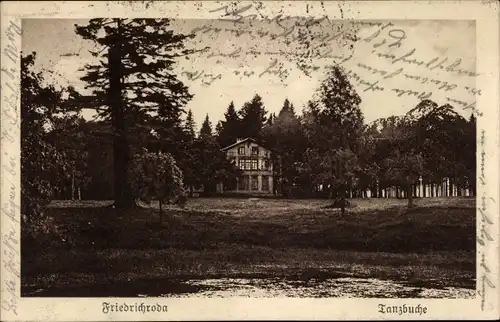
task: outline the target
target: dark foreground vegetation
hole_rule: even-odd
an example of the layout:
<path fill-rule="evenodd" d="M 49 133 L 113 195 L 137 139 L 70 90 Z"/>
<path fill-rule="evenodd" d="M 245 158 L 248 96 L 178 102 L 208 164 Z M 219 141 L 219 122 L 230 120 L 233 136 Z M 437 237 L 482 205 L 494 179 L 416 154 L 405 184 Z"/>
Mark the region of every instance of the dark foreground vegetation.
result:
<path fill-rule="evenodd" d="M 129 213 L 103 206 L 104 202 L 79 205 L 66 202 L 54 204 L 48 211 L 58 229 L 22 259 L 22 296 L 126 296 L 195 293 L 196 287 L 181 283 L 185 280 L 228 277 L 249 278 L 279 277 L 298 281 L 327 279 L 341 276 L 370 277 L 400 281 L 423 287 L 436 287 L 451 286 L 475 288 L 475 200 L 470 198 L 416 199 L 416 208 L 407 211 L 404 200 L 390 199 L 374 199 L 352 200 L 352 208 L 345 214 L 324 207 L 329 200 L 213 199 L 191 199 L 184 209 L 171 208 L 166 211 L 168 218 L 163 225 L 158 225 L 157 210 L 153 206 L 133 210 Z"/>

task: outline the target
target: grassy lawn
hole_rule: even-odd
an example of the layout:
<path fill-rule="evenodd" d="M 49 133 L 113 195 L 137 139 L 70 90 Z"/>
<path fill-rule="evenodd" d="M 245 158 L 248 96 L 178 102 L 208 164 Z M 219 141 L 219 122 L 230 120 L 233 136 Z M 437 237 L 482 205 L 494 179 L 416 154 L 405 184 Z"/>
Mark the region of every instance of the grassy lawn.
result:
<path fill-rule="evenodd" d="M 48 212 L 54 217 L 63 237 L 50 239 L 38 252 L 22 259 L 22 296 L 135 296 L 139 294 L 158 295 L 166 291 L 177 293 L 197 291 L 180 282 L 185 279 L 231 277 L 280 277 L 297 280 L 326 278 L 342 276 L 367 277 L 396 280 L 423 286 L 454 286 L 475 288 L 475 198 L 428 198 L 415 200 L 417 207 L 408 212 L 405 208 L 406 200 L 390 199 L 355 199 L 345 215 L 326 207 L 331 203 L 327 200 L 191 198 L 184 209 L 168 208 L 169 220 L 160 227 L 155 204 L 124 213 L 106 206 L 107 202 L 54 202 Z"/>

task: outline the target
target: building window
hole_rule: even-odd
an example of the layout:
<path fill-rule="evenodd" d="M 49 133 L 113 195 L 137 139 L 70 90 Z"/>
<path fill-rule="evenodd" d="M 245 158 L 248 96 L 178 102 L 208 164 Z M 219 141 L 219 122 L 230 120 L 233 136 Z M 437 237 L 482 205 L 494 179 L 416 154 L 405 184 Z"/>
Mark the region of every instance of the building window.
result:
<path fill-rule="evenodd" d="M 265 191 L 269 191 L 270 189 L 269 180 L 269 176 L 262 176 L 262 190 Z"/>
<path fill-rule="evenodd" d="M 241 160 L 241 158 L 238 162 L 238 165 L 241 170 L 245 170 L 245 160 Z"/>
<path fill-rule="evenodd" d="M 251 186 L 251 190 L 258 190 L 258 176 L 252 176 Z"/>
<path fill-rule="evenodd" d="M 240 155 L 244 155 L 245 153 L 245 147 L 239 147 L 238 150 L 238 154 Z"/>
<path fill-rule="evenodd" d="M 258 170 L 258 160 L 254 159 L 256 160 L 251 160 L 251 168 L 249 169 L 254 170 Z"/>
<path fill-rule="evenodd" d="M 265 170 L 269 170 L 270 168 L 270 161 L 268 159 L 264 159 L 266 160 L 263 160 L 263 169 Z"/>
<path fill-rule="evenodd" d="M 259 148 L 257 147 L 252 147 L 252 155 L 258 155 L 259 153 Z"/>

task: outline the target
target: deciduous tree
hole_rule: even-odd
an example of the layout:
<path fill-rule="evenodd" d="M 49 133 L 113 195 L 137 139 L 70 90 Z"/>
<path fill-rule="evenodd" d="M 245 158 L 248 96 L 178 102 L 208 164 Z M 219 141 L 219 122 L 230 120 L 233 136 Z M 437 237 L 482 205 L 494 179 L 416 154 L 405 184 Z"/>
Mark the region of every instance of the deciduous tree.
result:
<path fill-rule="evenodd" d="M 341 66 L 335 65 L 328 70 L 326 78 L 321 84 L 318 90 L 318 98 L 315 104 L 310 103 L 310 110 L 308 117 L 312 119 L 304 124 L 311 128 L 305 130 L 306 134 L 310 139 L 308 143 L 310 147 L 308 160 L 315 160 L 321 170 L 319 177 L 333 189 L 335 187 L 340 194 L 341 210 L 345 212 L 346 198 L 346 190 L 352 186 L 354 173 L 359 170 L 357 154 L 360 147 L 360 139 L 364 130 L 362 113 L 359 106 L 361 99 L 348 79 L 345 72 Z"/>
<path fill-rule="evenodd" d="M 56 229 L 50 218 L 45 216 L 45 206 L 50 202 L 55 190 L 67 176 L 69 168 L 69 162 L 53 142 L 48 139 L 47 133 L 52 125 L 57 114 L 62 113 L 62 90 L 57 90 L 52 86 L 45 86 L 42 74 L 34 72 L 36 53 L 21 57 L 21 175 L 21 223 L 22 237 L 25 242 L 23 249 L 27 249 L 36 246 L 32 242 L 39 237 L 45 235 L 48 231 Z"/>
<path fill-rule="evenodd" d="M 175 203 L 185 195 L 182 172 L 171 155 L 167 153 L 158 152 L 156 153 L 148 152 L 144 149 L 141 153 L 136 154 L 133 158 L 129 170 L 133 195 L 141 200 L 148 202 L 152 200 L 158 200 L 159 204 L 159 215 L 160 223 L 163 223 L 163 209 L 162 207 L 164 203 Z"/>

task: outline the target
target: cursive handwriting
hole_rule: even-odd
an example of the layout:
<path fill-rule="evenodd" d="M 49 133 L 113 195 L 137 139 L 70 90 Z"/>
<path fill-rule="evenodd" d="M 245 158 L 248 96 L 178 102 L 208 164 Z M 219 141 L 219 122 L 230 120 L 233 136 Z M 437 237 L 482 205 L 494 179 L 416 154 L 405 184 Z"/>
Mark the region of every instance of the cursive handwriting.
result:
<path fill-rule="evenodd" d="M 278 77 L 283 81 L 285 79 L 289 76 L 289 70 L 284 68 L 282 63 L 278 63 L 278 59 L 274 59 L 270 64 L 263 72 L 259 74 L 259 78 L 267 74 L 270 75 L 274 75 Z"/>
<path fill-rule="evenodd" d="M 380 28 L 368 36 L 362 39 L 365 43 L 370 43 L 376 39 L 378 39 L 378 42 L 373 42 L 373 48 L 377 48 L 386 45 L 390 48 L 394 47 L 398 48 L 402 46 L 403 42 L 407 37 L 405 31 L 401 29 L 390 29 L 387 34 L 387 37 L 380 39 L 382 31 L 389 27 L 395 26 L 392 22 L 388 22 L 383 25 L 379 25 Z"/>
<path fill-rule="evenodd" d="M 476 96 L 481 95 L 481 90 L 470 86 L 465 86 L 453 80 L 445 79 L 446 75 L 474 77 L 480 75 L 465 68 L 461 58 L 438 55 L 423 58 L 424 53 L 410 43 L 410 33 L 402 26 L 393 22 L 349 21 L 339 25 L 325 15 L 320 17 L 283 15 L 267 16 L 260 12 L 264 5 L 232 3 L 209 10 L 218 15 L 215 22 L 196 27 L 190 31 L 195 36 L 218 36 L 227 43 L 228 38 L 246 40 L 243 44 L 232 43 L 230 47 L 217 47 L 203 51 L 202 55 L 209 59 L 214 59 L 214 64 L 219 65 L 225 60 L 236 60 L 240 62 L 237 70 L 232 69 L 228 72 L 242 79 L 252 77 L 280 80 L 283 85 L 288 86 L 284 82 L 295 69 L 308 77 L 318 77 L 333 64 L 340 64 L 345 68 L 348 77 L 360 92 L 384 92 L 399 98 L 408 97 L 419 101 L 427 99 L 442 99 L 465 111 L 470 111 L 477 116 L 483 116 L 476 106 Z M 210 77 L 200 67 L 200 71 L 186 71 L 189 80 L 199 81 L 207 87 L 224 76 L 220 74 Z M 254 66 L 242 67 L 248 61 L 262 56 L 271 57 L 270 64 L 259 70 Z M 368 52 L 362 52 L 358 58 L 356 44 L 368 44 Z M 252 38 L 260 44 L 248 43 Z M 276 46 L 266 46 L 278 42 Z"/>
<path fill-rule="evenodd" d="M 17 63 L 17 58 L 19 49 L 16 45 L 16 38 L 21 35 L 21 29 L 14 21 L 9 21 L 9 24 L 5 32 L 7 43 L 3 51 L 4 58 L 8 58 L 11 63 Z"/>
<path fill-rule="evenodd" d="M 19 266 L 19 244 L 16 227 L 19 227 L 19 220 L 18 216 L 20 208 L 18 202 L 17 185 L 19 163 L 15 156 L 11 154 L 12 146 L 19 136 L 20 122 L 20 117 L 18 109 L 19 91 L 18 79 L 20 62 L 18 57 L 19 53 L 18 39 L 21 34 L 21 27 L 15 22 L 10 20 L 4 36 L 6 44 L 2 52 L 2 100 L 1 119 L 2 123 L 1 142 L 1 168 L 2 178 L 1 213 L 2 233 L 1 237 L 2 243 L 2 295 L 1 306 L 2 310 L 17 315 L 19 298 L 17 294 L 18 282 L 20 277 Z"/>
<path fill-rule="evenodd" d="M 484 310 L 485 308 L 487 289 L 495 289 L 496 287 L 490 278 L 491 270 L 487 262 L 485 246 L 495 241 L 489 231 L 489 226 L 493 225 L 493 223 L 488 212 L 488 203 L 496 201 L 491 197 L 484 191 L 480 199 L 482 204 L 478 207 L 480 218 L 479 233 L 477 237 L 479 252 L 481 260 L 479 265 L 481 273 L 479 279 L 478 278 L 479 284 L 478 294 L 481 298 L 481 309 Z M 484 129 L 482 129 L 480 136 L 479 146 L 481 150 L 480 155 L 480 165 L 479 178 L 480 184 L 484 189 L 487 185 L 487 179 L 485 173 L 485 155 L 486 157 L 485 148 L 486 138 Z"/>
<path fill-rule="evenodd" d="M 465 101 L 454 98 L 448 97 L 445 99 L 451 103 L 453 103 L 458 104 L 462 109 L 467 110 L 472 110 L 472 114 L 473 113 L 478 116 L 483 116 L 483 113 L 479 110 L 476 107 L 476 103 L 475 101 L 471 102 L 470 103 Z"/>
<path fill-rule="evenodd" d="M 261 4 L 254 7 L 253 3 L 239 8 L 237 5 L 229 6 L 231 5 L 225 5 L 215 9 L 210 10 L 209 12 L 224 12 L 220 16 L 219 21 L 231 22 L 235 24 L 242 24 L 247 21 L 251 22 L 257 20 L 264 22 L 270 25 L 274 24 L 285 29 L 284 24 L 291 21 L 295 24 L 293 26 L 308 27 L 318 24 L 327 19 L 327 15 L 317 18 L 313 16 L 293 16 L 280 14 L 271 17 L 262 15 L 259 11 L 264 6 Z M 255 12 L 251 13 L 251 8 L 255 9 Z"/>
<path fill-rule="evenodd" d="M 186 76 L 190 80 L 201 80 L 202 85 L 206 86 L 210 86 L 215 80 L 220 79 L 222 78 L 222 74 L 218 73 L 220 74 L 215 75 L 212 73 L 207 73 L 203 70 L 199 71 L 193 71 L 195 72 L 183 71 L 182 70 L 181 75 Z"/>
<path fill-rule="evenodd" d="M 432 71 L 433 70 L 438 68 L 443 71 L 451 73 L 455 73 L 461 76 L 463 75 L 471 77 L 480 76 L 477 73 L 458 68 L 462 62 L 461 58 L 457 59 L 453 62 L 449 64 L 445 64 L 450 59 L 447 57 L 436 57 L 428 61 L 423 60 L 415 57 L 416 49 L 415 47 L 401 55 L 396 55 L 390 52 L 385 53 L 374 50 L 371 52 L 378 57 L 387 59 L 392 63 L 390 64 L 395 64 L 399 62 L 411 65 L 415 65 L 426 68 Z"/>
<path fill-rule="evenodd" d="M 8 278 L 3 281 L 6 291 L 9 297 L 2 299 L 1 308 L 7 311 L 10 311 L 17 315 L 17 303 L 19 299 L 16 293 L 17 280 L 20 278 L 20 273 L 18 269 L 19 264 L 16 259 L 19 257 L 18 248 L 18 241 L 16 238 L 16 229 L 12 226 L 7 234 L 3 234 L 2 239 L 3 258 L 2 262 L 5 272 L 12 276 L 14 278 Z"/>
<path fill-rule="evenodd" d="M 351 70 L 347 70 L 346 76 L 350 79 L 354 80 L 358 85 L 363 86 L 364 86 L 364 90 L 362 91 L 384 91 L 384 88 L 377 85 L 379 82 L 378 80 L 373 82 L 368 81 L 363 78 L 359 75 Z"/>
<path fill-rule="evenodd" d="M 332 32 L 325 30 L 312 30 L 308 27 L 299 27 L 295 24 L 287 27 L 281 26 L 283 29 L 278 32 L 273 32 L 269 29 L 243 28 L 242 26 L 228 27 L 214 27 L 209 25 L 193 28 L 189 34 L 196 36 L 195 35 L 199 34 L 217 36 L 223 33 L 227 33 L 237 38 L 245 35 L 260 39 L 267 38 L 267 40 L 277 40 L 282 39 L 286 42 L 292 43 L 297 42 L 302 42 L 306 41 L 305 34 L 307 34 L 309 39 L 313 39 L 317 42 L 307 44 L 311 49 L 315 49 L 318 47 L 323 47 L 325 43 L 331 42 L 335 40 L 338 40 L 347 35 L 346 31 Z M 302 29 L 307 28 L 307 33 Z M 345 47 L 348 44 L 344 44 Z"/>
<path fill-rule="evenodd" d="M 480 76 L 477 73 L 459 68 L 459 67 L 462 62 L 461 58 L 456 59 L 451 63 L 449 63 L 450 57 L 435 57 L 429 60 L 423 60 L 416 57 L 417 48 L 412 48 L 405 51 L 404 54 L 396 55 L 391 52 L 383 52 L 375 50 L 381 47 L 385 46 L 390 49 L 394 47 L 400 48 L 403 42 L 407 38 L 405 31 L 401 29 L 392 29 L 387 32 L 387 37 L 378 42 L 373 44 L 372 54 L 374 54 L 378 57 L 387 59 L 393 64 L 400 62 L 412 65 L 422 66 L 432 71 L 436 69 L 451 73 L 455 73 L 460 76 L 464 75 L 471 77 Z M 380 36 L 382 30 L 393 25 L 394 24 L 386 24 L 369 36 L 363 39 L 366 42 L 371 42 L 376 38 Z"/>

